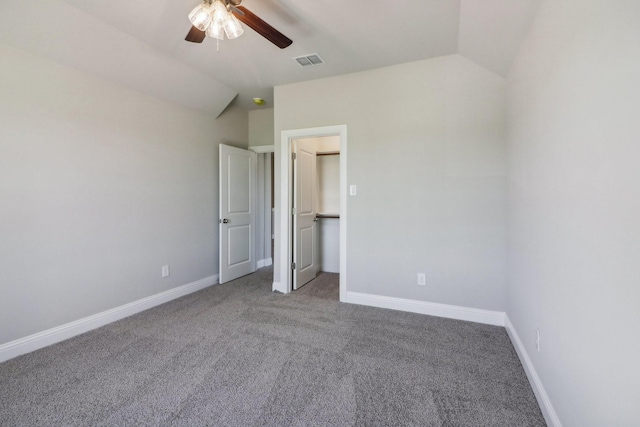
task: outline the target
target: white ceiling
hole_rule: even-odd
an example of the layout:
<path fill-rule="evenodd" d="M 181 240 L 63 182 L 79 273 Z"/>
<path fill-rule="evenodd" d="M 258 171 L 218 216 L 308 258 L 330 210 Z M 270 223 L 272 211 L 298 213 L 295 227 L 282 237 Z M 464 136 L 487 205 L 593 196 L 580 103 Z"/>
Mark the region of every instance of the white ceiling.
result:
<path fill-rule="evenodd" d="M 191 107 L 219 114 L 237 94 L 239 103 L 247 109 L 256 108 L 251 99 L 260 96 L 267 101 L 266 107 L 273 106 L 273 86 L 359 71 L 455 53 L 459 53 L 504 77 L 538 7 L 539 0 L 396 0 L 391 2 L 366 0 L 244 0 L 242 4 L 291 39 L 293 44 L 282 51 L 245 26 L 245 33 L 238 39 L 221 41 L 217 52 L 216 41 L 208 38 L 201 44 L 187 43 L 184 38 L 190 27 L 187 15 L 201 0 L 3 0 L 0 4 L 0 42 L 88 72 L 145 93 Z M 303 69 L 291 58 L 317 52 L 327 64 Z"/>

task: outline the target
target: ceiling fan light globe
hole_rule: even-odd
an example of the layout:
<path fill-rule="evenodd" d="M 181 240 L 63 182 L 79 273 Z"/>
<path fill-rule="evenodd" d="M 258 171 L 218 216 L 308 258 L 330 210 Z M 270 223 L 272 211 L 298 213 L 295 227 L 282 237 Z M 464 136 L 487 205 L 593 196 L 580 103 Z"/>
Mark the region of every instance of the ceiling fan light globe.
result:
<path fill-rule="evenodd" d="M 206 30 L 206 36 L 211 37 L 219 40 L 223 40 L 224 38 L 225 33 L 222 22 L 214 20 L 209 26 Z"/>
<path fill-rule="evenodd" d="M 211 15 L 213 20 L 217 20 L 222 21 L 225 19 L 226 15 L 228 12 L 226 6 L 219 0 L 217 0 L 212 3 L 210 7 L 211 9 Z"/>
<path fill-rule="evenodd" d="M 224 30 L 226 34 L 227 38 L 232 39 L 236 38 L 242 35 L 244 31 L 239 20 L 231 13 L 229 11 L 227 17 L 224 22 Z"/>
<path fill-rule="evenodd" d="M 193 9 L 189 15 L 189 19 L 193 26 L 197 28 L 204 32 L 211 23 L 212 19 L 212 13 L 211 7 L 207 4 L 204 3 L 197 6 Z"/>

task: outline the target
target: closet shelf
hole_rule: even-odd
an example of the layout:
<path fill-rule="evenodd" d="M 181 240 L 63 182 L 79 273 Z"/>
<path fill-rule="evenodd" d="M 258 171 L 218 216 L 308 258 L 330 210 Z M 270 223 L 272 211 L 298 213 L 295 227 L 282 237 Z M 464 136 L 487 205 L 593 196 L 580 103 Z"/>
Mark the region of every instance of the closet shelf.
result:
<path fill-rule="evenodd" d="M 334 218 L 338 219 L 340 218 L 339 214 L 335 213 L 317 213 L 316 216 L 318 218 Z"/>

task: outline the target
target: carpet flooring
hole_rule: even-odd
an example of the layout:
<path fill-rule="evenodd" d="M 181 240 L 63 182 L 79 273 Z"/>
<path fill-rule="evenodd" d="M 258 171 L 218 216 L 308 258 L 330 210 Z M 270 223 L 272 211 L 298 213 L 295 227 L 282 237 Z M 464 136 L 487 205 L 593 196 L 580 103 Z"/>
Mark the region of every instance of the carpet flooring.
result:
<path fill-rule="evenodd" d="M 338 275 L 325 273 L 301 289 L 287 296 L 270 292 L 272 270 L 268 268 L 232 282 L 211 287 L 68 340 L 0 364 L 0 426 L 460 426 L 542 426 L 546 425 L 524 372 L 504 328 L 402 312 L 338 303 Z"/>

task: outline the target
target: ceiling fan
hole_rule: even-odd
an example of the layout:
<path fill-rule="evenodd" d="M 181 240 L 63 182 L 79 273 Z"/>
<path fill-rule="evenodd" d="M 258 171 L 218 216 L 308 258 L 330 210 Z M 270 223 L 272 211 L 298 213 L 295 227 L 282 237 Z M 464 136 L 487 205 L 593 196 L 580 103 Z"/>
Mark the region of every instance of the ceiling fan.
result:
<path fill-rule="evenodd" d="M 221 40 L 226 36 L 230 39 L 238 37 L 244 32 L 238 21 L 242 22 L 281 49 L 285 48 L 292 44 L 291 40 L 246 8 L 240 5 L 242 0 L 205 0 L 189 14 L 189 18 L 193 25 L 184 40 L 195 43 L 202 43 L 205 37 L 209 36 Z"/>

